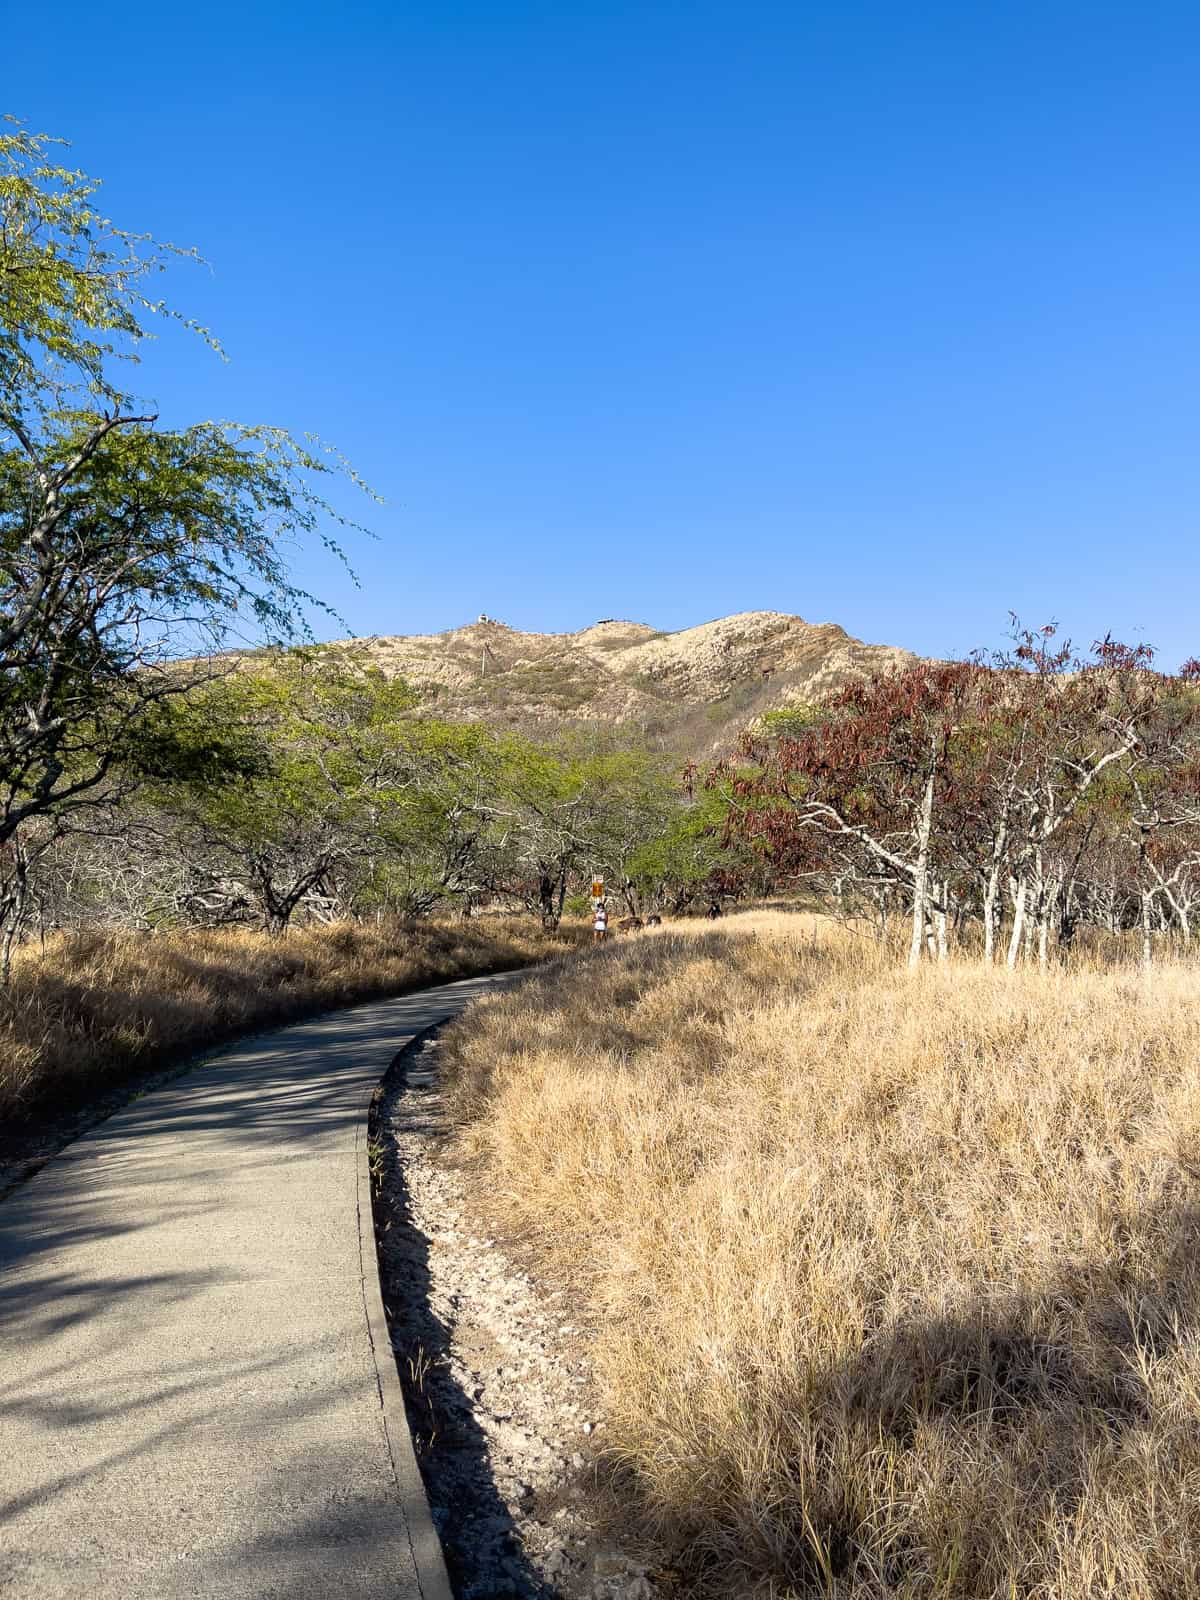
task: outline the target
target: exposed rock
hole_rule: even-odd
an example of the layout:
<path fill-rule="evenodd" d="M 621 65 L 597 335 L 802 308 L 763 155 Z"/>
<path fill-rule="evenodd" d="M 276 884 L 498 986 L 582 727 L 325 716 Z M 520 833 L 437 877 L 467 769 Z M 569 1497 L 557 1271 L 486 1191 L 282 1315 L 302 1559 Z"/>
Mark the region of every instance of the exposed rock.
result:
<path fill-rule="evenodd" d="M 593 1600 L 654 1600 L 654 1591 L 645 1568 L 619 1551 L 608 1549 L 597 1552 L 593 1557 L 591 1571 Z"/>
<path fill-rule="evenodd" d="M 862 643 L 836 624 L 812 624 L 795 615 L 767 611 L 742 613 L 672 633 L 660 633 L 642 623 L 609 620 L 569 634 L 521 633 L 489 618 L 435 635 L 374 637 L 330 644 L 324 649 L 349 652 L 391 675 L 403 676 L 424 693 L 430 709 L 451 717 L 533 726 L 572 721 L 631 724 L 665 746 L 694 754 L 721 748 L 764 711 L 800 702 L 818 702 L 854 675 L 905 664 L 915 659 L 904 650 Z"/>

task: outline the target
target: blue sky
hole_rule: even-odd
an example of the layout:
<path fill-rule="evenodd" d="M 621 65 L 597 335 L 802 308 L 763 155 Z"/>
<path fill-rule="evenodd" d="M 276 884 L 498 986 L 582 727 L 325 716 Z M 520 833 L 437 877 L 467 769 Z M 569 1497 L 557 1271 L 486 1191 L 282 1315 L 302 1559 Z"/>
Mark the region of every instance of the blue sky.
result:
<path fill-rule="evenodd" d="M 299 576 L 336 602 L 356 633 L 434 631 L 487 612 L 516 626 L 559 631 L 617 614 L 673 629 L 741 609 L 778 609 L 934 654 L 1001 642 L 1010 608 L 1032 623 L 1055 617 L 1083 643 L 1105 630 L 1158 645 L 1168 666 L 1200 650 L 1196 612 L 1200 329 L 1200 11 L 1181 4 L 705 3 L 269 4 L 60 4 L 7 15 L 5 106 L 33 125 L 71 138 L 75 162 L 106 179 L 105 202 L 118 222 L 201 248 L 213 270 L 181 267 L 167 286 L 176 305 L 216 327 L 231 363 L 167 337 L 148 361 L 144 383 L 171 419 L 226 415 L 317 431 L 340 446 L 387 501 L 368 516 L 380 542 L 352 544 L 360 590 L 320 559 L 299 556 Z"/>

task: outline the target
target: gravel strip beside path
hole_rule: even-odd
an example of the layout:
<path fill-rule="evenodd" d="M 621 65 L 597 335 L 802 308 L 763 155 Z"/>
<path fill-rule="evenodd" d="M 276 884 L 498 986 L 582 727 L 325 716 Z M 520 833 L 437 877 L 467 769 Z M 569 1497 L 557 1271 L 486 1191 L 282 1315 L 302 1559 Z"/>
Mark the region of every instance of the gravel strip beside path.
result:
<path fill-rule="evenodd" d="M 416 1041 L 401 1054 L 384 1083 L 371 1123 L 379 1175 L 375 1208 L 384 1296 L 418 1459 L 458 1600 L 650 1600 L 655 1592 L 643 1567 L 591 1526 L 584 1494 L 604 1432 L 592 1393 L 585 1344 L 562 1292 L 544 1293 L 474 1221 L 462 1174 L 446 1162 L 447 1132 L 437 1078 L 437 1038 Z"/>

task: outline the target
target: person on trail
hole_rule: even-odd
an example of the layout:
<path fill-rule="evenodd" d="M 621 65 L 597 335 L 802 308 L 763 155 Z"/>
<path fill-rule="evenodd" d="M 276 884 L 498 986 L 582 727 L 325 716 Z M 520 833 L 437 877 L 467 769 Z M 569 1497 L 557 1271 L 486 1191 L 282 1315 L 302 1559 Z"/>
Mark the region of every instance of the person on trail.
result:
<path fill-rule="evenodd" d="M 605 900 L 597 900 L 594 916 L 594 943 L 600 943 L 605 940 L 608 928 L 608 914 Z"/>
<path fill-rule="evenodd" d="M 723 913 L 719 900 L 713 900 L 709 908 L 707 915 L 709 920 L 714 920 L 722 917 Z"/>

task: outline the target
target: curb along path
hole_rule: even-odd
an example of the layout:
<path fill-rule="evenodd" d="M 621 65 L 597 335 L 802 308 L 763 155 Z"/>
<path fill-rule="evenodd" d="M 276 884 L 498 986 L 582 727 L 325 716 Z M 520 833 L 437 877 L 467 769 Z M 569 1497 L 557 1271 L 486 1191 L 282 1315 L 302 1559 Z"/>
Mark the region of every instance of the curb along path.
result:
<path fill-rule="evenodd" d="M 504 978 L 478 978 L 361 1006 L 249 1039 L 145 1096 L 70 1146 L 0 1205 L 0 1595 L 28 1600 L 84 1595 L 100 1600 L 334 1600 L 448 1600 L 448 1585 L 413 1455 L 380 1303 L 367 1172 L 367 1114 L 371 1092 L 409 1038 L 454 1013 Z"/>

